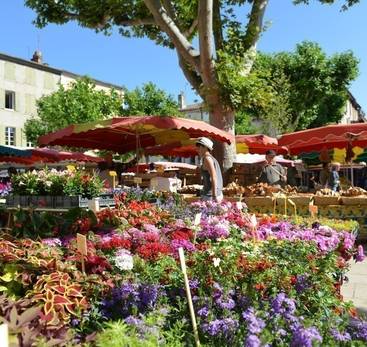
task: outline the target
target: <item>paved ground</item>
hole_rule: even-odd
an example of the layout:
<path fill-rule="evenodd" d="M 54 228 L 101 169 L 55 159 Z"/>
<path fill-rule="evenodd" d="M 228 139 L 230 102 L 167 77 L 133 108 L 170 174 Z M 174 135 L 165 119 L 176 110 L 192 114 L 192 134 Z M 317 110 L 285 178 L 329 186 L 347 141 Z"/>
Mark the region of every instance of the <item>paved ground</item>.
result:
<path fill-rule="evenodd" d="M 351 261 L 351 265 L 350 270 L 347 274 L 349 281 L 343 284 L 341 292 L 343 296 L 345 301 L 351 300 L 359 311 L 367 314 L 367 257 L 363 262 L 355 263 L 355 261 Z M 366 245 L 364 245 L 365 253 L 366 251 Z"/>

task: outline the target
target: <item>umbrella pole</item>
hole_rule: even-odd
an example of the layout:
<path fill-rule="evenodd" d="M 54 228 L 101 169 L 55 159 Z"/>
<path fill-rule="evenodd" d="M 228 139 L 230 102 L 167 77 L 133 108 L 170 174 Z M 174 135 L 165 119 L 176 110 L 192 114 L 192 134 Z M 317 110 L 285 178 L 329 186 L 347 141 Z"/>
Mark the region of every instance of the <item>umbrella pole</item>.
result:
<path fill-rule="evenodd" d="M 354 187 L 354 173 L 353 166 L 353 162 L 351 162 L 351 186 Z"/>

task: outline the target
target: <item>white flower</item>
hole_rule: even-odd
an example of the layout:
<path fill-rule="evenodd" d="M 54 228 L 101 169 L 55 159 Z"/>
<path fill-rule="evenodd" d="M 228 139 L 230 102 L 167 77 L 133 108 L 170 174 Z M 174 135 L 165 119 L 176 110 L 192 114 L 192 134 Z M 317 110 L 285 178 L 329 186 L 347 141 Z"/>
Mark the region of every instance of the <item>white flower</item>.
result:
<path fill-rule="evenodd" d="M 45 181 L 44 185 L 45 183 L 45 186 L 50 187 L 51 187 L 52 183 L 51 181 Z"/>
<path fill-rule="evenodd" d="M 219 258 L 213 258 L 213 261 L 214 267 L 218 267 L 221 261 L 221 259 Z"/>
<path fill-rule="evenodd" d="M 116 267 L 120 269 L 121 270 L 132 270 L 133 268 L 133 258 L 129 252 L 125 250 L 121 250 L 116 253 L 115 262 Z"/>

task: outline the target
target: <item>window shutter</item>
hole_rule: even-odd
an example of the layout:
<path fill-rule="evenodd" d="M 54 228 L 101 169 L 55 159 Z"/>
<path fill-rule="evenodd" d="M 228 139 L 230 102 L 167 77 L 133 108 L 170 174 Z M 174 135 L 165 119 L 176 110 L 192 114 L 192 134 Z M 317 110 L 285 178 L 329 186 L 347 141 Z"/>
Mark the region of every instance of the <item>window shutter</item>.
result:
<path fill-rule="evenodd" d="M 22 129 L 20 128 L 15 128 L 15 146 L 23 146 L 22 139 Z"/>
<path fill-rule="evenodd" d="M 15 95 L 15 111 L 19 112 L 24 113 L 22 109 L 21 110 L 22 104 L 22 99 L 24 96 L 24 95 L 18 92 L 16 92 Z"/>
<path fill-rule="evenodd" d="M 0 88 L 0 109 L 4 109 L 5 107 L 5 90 Z"/>

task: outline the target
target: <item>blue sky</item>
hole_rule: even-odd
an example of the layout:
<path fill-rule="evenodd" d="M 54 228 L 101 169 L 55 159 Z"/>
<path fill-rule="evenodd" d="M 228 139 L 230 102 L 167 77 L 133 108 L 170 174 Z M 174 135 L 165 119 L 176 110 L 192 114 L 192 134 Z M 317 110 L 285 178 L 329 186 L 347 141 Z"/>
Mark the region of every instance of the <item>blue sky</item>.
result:
<path fill-rule="evenodd" d="M 31 22 L 36 16 L 30 9 L 24 7 L 22 0 L 2 0 L 2 9 L 0 13 L 0 52 L 26 59 L 30 58 L 35 49 L 39 46 L 45 61 L 51 66 L 64 69 L 79 74 L 86 74 L 95 78 L 119 85 L 124 85 L 131 89 L 151 80 L 160 87 L 176 97 L 180 91 L 184 91 L 190 103 L 197 98 L 184 78 L 178 66 L 175 52 L 157 46 L 147 39 L 128 39 L 115 34 L 108 37 L 78 26 L 74 23 L 58 26 L 52 24 L 41 30 L 37 29 Z M 367 26 L 363 25 L 367 12 L 367 2 L 363 1 L 346 12 L 340 12 L 342 1 L 338 1 L 333 5 L 321 5 L 314 1 L 308 6 L 294 6 L 291 0 L 270 0 L 265 19 L 271 23 L 259 42 L 259 49 L 267 52 L 292 51 L 296 44 L 304 40 L 317 41 L 328 54 L 351 50 L 360 61 L 360 75 L 353 83 L 350 89 L 365 111 L 367 111 L 367 33 Z"/>

